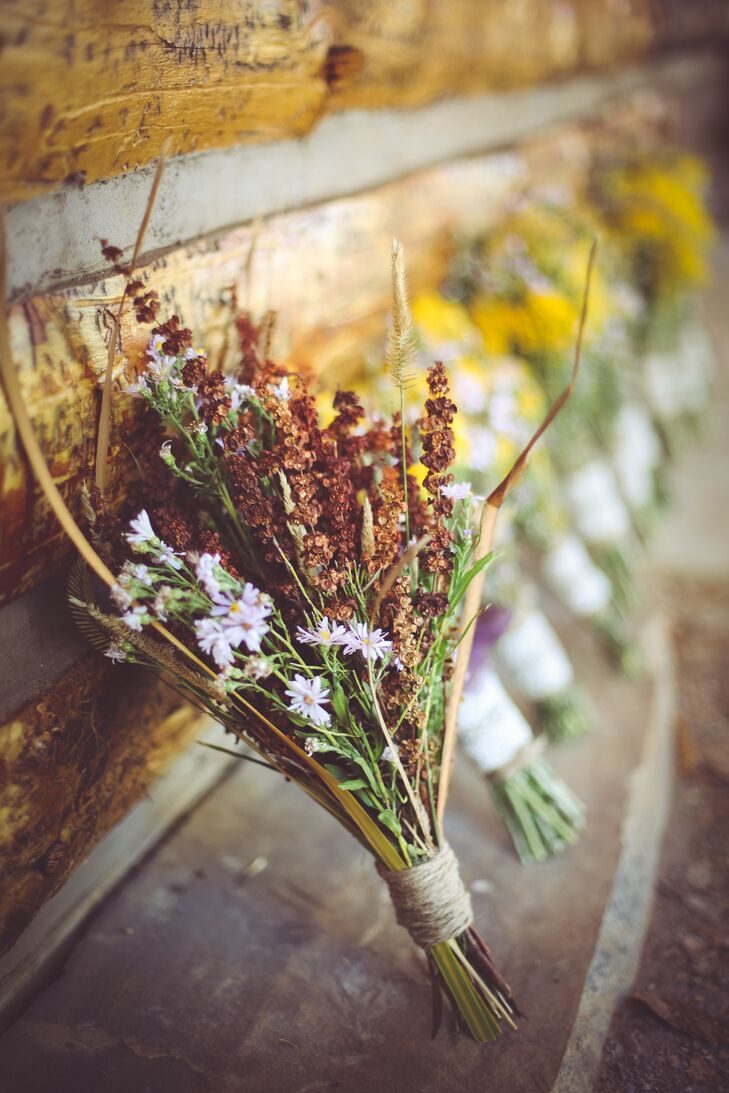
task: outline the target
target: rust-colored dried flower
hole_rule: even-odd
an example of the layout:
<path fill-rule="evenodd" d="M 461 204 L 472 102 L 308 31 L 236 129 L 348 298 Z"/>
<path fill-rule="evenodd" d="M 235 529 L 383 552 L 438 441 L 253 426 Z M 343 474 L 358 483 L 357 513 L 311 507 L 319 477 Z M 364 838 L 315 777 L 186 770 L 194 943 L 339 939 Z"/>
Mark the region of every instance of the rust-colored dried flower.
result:
<path fill-rule="evenodd" d="M 231 400 L 226 391 L 223 373 L 218 370 L 205 375 L 197 387 L 198 395 L 201 401 L 200 406 L 200 414 L 208 425 L 218 425 L 225 419 L 231 408 Z"/>
<path fill-rule="evenodd" d="M 181 326 L 181 321 L 177 315 L 173 315 L 169 320 L 153 328 L 152 334 L 162 336 L 164 340 L 162 346 L 163 353 L 170 356 L 183 357 L 192 344 L 192 334 L 189 329 Z"/>
<path fill-rule="evenodd" d="M 183 366 L 181 375 L 184 384 L 188 387 L 196 390 L 204 383 L 207 376 L 207 364 L 205 358 L 200 356 L 187 360 Z"/>
<path fill-rule="evenodd" d="M 454 438 L 451 426 L 457 408 L 448 396 L 449 389 L 446 371 L 442 363 L 438 362 L 429 370 L 427 380 L 431 396 L 425 403 L 426 413 L 421 423 L 422 449 L 421 462 L 428 470 L 424 483 L 432 513 L 431 541 L 422 556 L 422 564 L 427 571 L 437 574 L 447 574 L 452 568 L 452 557 L 450 551 L 451 535 L 444 521 L 452 514 L 453 503 L 441 493 L 442 487 L 451 481 L 451 476 L 446 474 L 455 457 Z"/>
<path fill-rule="evenodd" d="M 370 567 L 372 572 L 389 567 L 397 559 L 402 541 L 402 522 L 404 518 L 404 502 L 399 468 L 386 465 L 378 469 L 378 481 L 373 489 L 369 491 L 373 520 L 375 548 Z"/>
<path fill-rule="evenodd" d="M 158 293 L 152 290 L 138 294 L 133 300 L 133 304 L 136 318 L 139 323 L 148 324 L 155 321 L 159 310 L 160 303 Z M 132 282 L 127 290 L 131 290 L 131 284 L 138 284 L 142 287 L 141 282 Z"/>

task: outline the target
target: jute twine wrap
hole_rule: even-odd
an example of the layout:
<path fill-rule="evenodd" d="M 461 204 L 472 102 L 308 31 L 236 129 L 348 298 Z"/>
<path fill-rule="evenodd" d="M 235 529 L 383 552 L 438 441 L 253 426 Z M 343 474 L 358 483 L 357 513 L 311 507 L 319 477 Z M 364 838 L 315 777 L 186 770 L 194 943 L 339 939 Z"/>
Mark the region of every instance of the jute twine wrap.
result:
<path fill-rule="evenodd" d="M 518 750 L 514 757 L 502 766 L 492 771 L 488 776 L 490 780 L 498 782 L 505 781 L 527 767 L 542 755 L 546 746 L 546 738 L 540 734 L 530 740 Z"/>
<path fill-rule="evenodd" d="M 400 871 L 390 871 L 378 863 L 378 871 L 387 884 L 395 910 L 398 923 L 406 929 L 415 943 L 425 950 L 462 934 L 473 922 L 471 899 L 462 882 L 456 857 L 448 844 L 444 842 L 437 853 L 425 862 Z"/>

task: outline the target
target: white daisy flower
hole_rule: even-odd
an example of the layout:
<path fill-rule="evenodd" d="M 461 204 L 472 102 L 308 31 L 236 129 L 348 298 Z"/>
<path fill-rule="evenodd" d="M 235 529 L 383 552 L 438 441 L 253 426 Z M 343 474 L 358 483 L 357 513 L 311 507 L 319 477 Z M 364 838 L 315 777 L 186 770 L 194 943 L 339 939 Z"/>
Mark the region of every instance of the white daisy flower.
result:
<path fill-rule="evenodd" d="M 125 538 L 132 544 L 138 544 L 143 545 L 156 540 L 156 536 L 153 530 L 150 519 L 145 509 L 142 509 L 136 517 L 130 521 L 130 525 L 131 531 L 127 532 Z"/>
<path fill-rule="evenodd" d="M 141 398 L 143 392 L 149 390 L 147 382 L 146 374 L 143 374 L 138 377 L 136 381 L 126 385 L 125 392 L 129 395 L 135 398 Z"/>
<path fill-rule="evenodd" d="M 161 356 L 165 339 L 163 335 L 159 334 L 155 334 L 151 336 L 148 346 L 147 356 L 152 359 L 157 359 Z"/>
<path fill-rule="evenodd" d="M 248 606 L 257 608 L 266 616 L 271 614 L 273 607 L 271 599 L 267 594 L 262 592 L 249 582 L 246 582 L 239 598 L 240 602 Z"/>
<path fill-rule="evenodd" d="M 177 375 L 178 362 L 175 356 L 161 355 L 150 359 L 146 375 L 152 377 L 158 383 L 169 380 L 178 385 L 179 383 Z"/>
<path fill-rule="evenodd" d="M 471 482 L 465 482 L 461 483 L 454 483 L 440 486 L 440 493 L 445 497 L 454 501 L 460 501 L 469 498 L 471 494 Z"/>
<path fill-rule="evenodd" d="M 384 749 L 381 755 L 381 761 L 388 762 L 393 764 L 397 761 L 398 756 L 396 752 L 393 748 L 388 745 Z"/>
<path fill-rule="evenodd" d="M 224 383 L 231 401 L 231 411 L 238 411 L 243 404 L 255 397 L 255 391 L 253 387 L 249 385 L 237 382 L 234 377 L 229 376 L 225 378 Z"/>
<path fill-rule="evenodd" d="M 309 678 L 297 673 L 284 693 L 291 698 L 289 709 L 310 720 L 315 724 L 320 725 L 328 724 L 330 720 L 330 713 L 323 707 L 329 700 L 329 689 L 324 686 L 320 677 Z"/>
<path fill-rule="evenodd" d="M 332 622 L 324 615 L 317 626 L 311 629 L 305 629 L 299 626 L 296 635 L 298 641 L 304 644 L 330 646 L 343 644 L 346 638 L 347 630 L 343 625 Z"/>
<path fill-rule="evenodd" d="M 220 565 L 221 557 L 219 553 L 212 554 L 208 553 L 204 553 L 200 555 L 195 564 L 195 569 L 196 575 L 200 583 L 210 598 L 214 600 L 221 595 L 221 591 L 220 586 L 215 576 L 215 568 Z M 189 554 L 187 560 L 191 560 Z"/>
<path fill-rule="evenodd" d="M 229 640 L 229 636 L 218 622 L 210 618 L 196 621 L 195 627 L 198 644 L 203 652 L 213 657 L 217 665 L 222 668 L 232 664 L 234 659 L 233 649 Z"/>
<path fill-rule="evenodd" d="M 327 745 L 322 741 L 313 737 L 307 737 L 304 743 L 304 749 L 308 756 L 312 756 L 314 753 L 328 750 Z"/>
<path fill-rule="evenodd" d="M 176 570 L 182 569 L 183 563 L 181 559 L 182 555 L 175 551 L 161 540 L 159 546 L 159 550 L 156 559 L 159 564 L 165 564 Z"/>
<path fill-rule="evenodd" d="M 268 631 L 269 627 L 266 619 L 271 611 L 270 603 L 261 593 L 250 584 L 246 584 L 242 595 L 236 599 L 225 599 L 212 608 L 210 613 L 225 633 L 228 641 L 234 648 L 244 643 L 250 652 L 260 652 L 262 639 Z"/>
<path fill-rule="evenodd" d="M 152 576 L 150 575 L 148 566 L 141 563 L 138 564 L 126 561 L 118 577 L 119 584 L 126 588 L 132 581 L 136 581 L 148 587 L 152 585 Z"/>
<path fill-rule="evenodd" d="M 377 660 L 392 649 L 392 642 L 386 638 L 385 632 L 380 629 L 370 630 L 365 623 L 358 622 L 349 626 L 343 642 L 345 655 L 360 652 L 365 659 Z"/>
<path fill-rule="evenodd" d="M 122 611 L 126 610 L 132 606 L 133 600 L 131 596 L 124 585 L 124 575 L 120 574 L 120 580 L 111 588 L 110 597 L 113 603 Z"/>
<path fill-rule="evenodd" d="M 150 617 L 145 606 L 141 605 L 132 608 L 120 616 L 121 620 L 131 629 L 135 631 L 141 631 L 144 623 L 150 622 Z"/>
<path fill-rule="evenodd" d="M 127 659 L 124 651 L 119 643 L 111 642 L 103 654 L 115 663 L 122 663 Z"/>

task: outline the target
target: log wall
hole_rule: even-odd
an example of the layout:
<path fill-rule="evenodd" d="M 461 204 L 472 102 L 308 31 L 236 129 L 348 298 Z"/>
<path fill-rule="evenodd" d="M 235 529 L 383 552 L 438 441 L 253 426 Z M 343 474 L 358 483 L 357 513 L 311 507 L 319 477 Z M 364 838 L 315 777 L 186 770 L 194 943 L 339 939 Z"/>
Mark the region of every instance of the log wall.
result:
<path fill-rule="evenodd" d="M 270 0 L 264 4 L 253 0 L 126 0 L 122 6 L 103 0 L 3 0 L 0 4 L 0 202 L 17 201 L 65 183 L 96 182 L 154 161 L 167 139 L 173 155 L 307 134 L 323 115 L 351 108 L 414 107 L 441 97 L 532 84 L 586 69 L 603 68 L 644 56 L 678 40 L 683 47 L 725 34 L 729 22 L 724 5 L 704 2 L 682 5 L 664 0 L 493 0 L 409 0 L 404 4 L 385 0 Z"/>

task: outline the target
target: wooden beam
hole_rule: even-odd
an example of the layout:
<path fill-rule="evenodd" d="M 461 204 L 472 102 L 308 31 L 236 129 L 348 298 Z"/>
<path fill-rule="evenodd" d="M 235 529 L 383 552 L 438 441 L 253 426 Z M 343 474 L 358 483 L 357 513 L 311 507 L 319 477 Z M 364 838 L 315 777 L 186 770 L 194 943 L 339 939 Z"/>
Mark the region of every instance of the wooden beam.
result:
<path fill-rule="evenodd" d="M 184 4 L 160 4 L 153 0 L 127 0 L 122 7 L 99 0 L 0 0 L 2 51 L 0 79 L 0 202 L 18 201 L 68 182 L 104 180 L 152 162 L 169 136 L 173 155 L 307 134 L 324 114 L 351 108 L 413 107 L 446 96 L 525 86 L 576 71 L 628 62 L 660 43 L 667 7 L 652 0 L 632 0 L 616 15 L 610 0 L 526 0 L 508 5 L 499 0 L 410 0 L 406 5 L 384 0 L 341 0 L 336 4 L 298 0 L 193 0 Z M 684 48 L 697 33 L 717 35 L 727 18 L 716 4 L 682 26 Z"/>
<path fill-rule="evenodd" d="M 97 654 L 88 653 L 46 691 L 0 726 L 3 780 L 0 792 L 0 870 L 3 880 L 0 907 L 0 952 L 14 941 L 41 905 L 87 855 L 91 847 L 136 803 L 174 755 L 195 738 L 199 728 L 199 714 L 181 703 L 177 695 L 151 675 L 133 667 L 121 670 Z"/>

